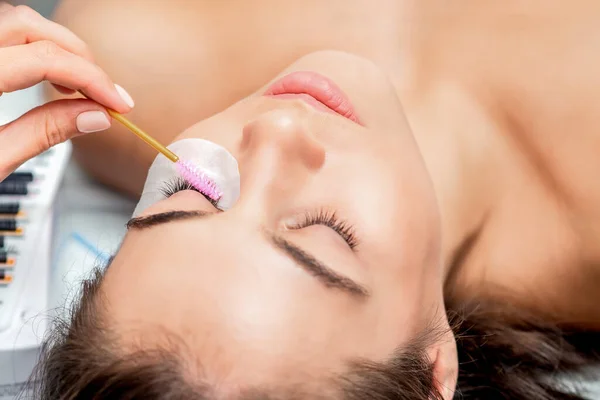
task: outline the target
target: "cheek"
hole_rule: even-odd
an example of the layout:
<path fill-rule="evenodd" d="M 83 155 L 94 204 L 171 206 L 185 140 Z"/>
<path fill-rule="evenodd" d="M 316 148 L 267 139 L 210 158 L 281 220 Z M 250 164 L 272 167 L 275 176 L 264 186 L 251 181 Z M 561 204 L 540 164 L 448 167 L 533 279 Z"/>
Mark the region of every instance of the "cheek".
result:
<path fill-rule="evenodd" d="M 422 265 L 424 255 L 429 254 L 440 240 L 438 211 L 432 186 L 424 166 L 408 152 L 403 151 L 393 152 L 384 150 L 368 152 L 364 151 L 352 156 L 352 163 L 346 158 L 345 162 L 340 161 L 335 173 L 339 177 L 330 179 L 334 181 L 330 189 L 344 205 L 356 226 L 362 240 L 367 240 L 372 251 L 384 262 L 394 259 L 401 259 L 403 263 Z"/>
<path fill-rule="evenodd" d="M 377 152 L 368 152 L 365 145 L 361 152 L 330 157 L 331 168 L 330 177 L 326 179 L 328 190 L 337 202 L 345 204 L 353 218 L 358 217 L 360 226 L 368 228 L 370 234 L 389 234 L 393 232 L 392 228 L 396 226 L 408 193 L 403 183 L 397 161 Z"/>

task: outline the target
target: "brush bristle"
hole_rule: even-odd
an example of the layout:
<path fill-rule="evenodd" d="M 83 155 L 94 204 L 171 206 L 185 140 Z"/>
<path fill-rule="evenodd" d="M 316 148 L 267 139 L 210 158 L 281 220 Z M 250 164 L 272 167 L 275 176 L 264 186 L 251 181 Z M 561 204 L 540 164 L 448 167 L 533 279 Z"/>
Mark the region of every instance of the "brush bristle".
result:
<path fill-rule="evenodd" d="M 191 185 L 199 191 L 211 199 L 217 202 L 221 197 L 223 193 L 219 190 L 214 182 L 203 172 L 188 162 L 180 159 L 176 163 L 177 169 L 180 175 Z"/>

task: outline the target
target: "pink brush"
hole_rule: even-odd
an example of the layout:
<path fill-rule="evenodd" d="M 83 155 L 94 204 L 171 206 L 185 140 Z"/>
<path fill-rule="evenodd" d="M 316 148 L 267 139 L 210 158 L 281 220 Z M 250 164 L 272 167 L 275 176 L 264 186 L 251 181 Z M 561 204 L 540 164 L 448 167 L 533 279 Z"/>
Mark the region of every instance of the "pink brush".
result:
<path fill-rule="evenodd" d="M 123 116 L 113 110 L 107 109 L 108 113 L 115 119 L 121 123 L 132 132 L 160 153 L 176 164 L 176 168 L 179 174 L 191 185 L 196 189 L 214 201 L 218 201 L 222 195 L 212 180 L 204 173 L 190 163 L 181 159 L 175 154 Z"/>
<path fill-rule="evenodd" d="M 218 190 L 217 186 L 208 176 L 190 163 L 179 158 L 176 162 L 176 168 L 180 175 L 191 185 L 196 189 L 214 201 L 218 201 L 222 197 L 222 192 Z"/>

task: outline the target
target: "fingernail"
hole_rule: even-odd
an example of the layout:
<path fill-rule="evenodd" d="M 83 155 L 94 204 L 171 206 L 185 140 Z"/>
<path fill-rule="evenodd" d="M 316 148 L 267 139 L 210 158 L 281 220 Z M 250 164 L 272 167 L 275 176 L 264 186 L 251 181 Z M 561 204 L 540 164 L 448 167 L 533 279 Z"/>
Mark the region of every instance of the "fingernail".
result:
<path fill-rule="evenodd" d="M 117 91 L 121 97 L 129 107 L 133 108 L 135 104 L 135 103 L 132 98 L 129 94 L 124 88 L 117 84 L 115 84 L 115 87 Z"/>
<path fill-rule="evenodd" d="M 89 133 L 101 131 L 108 129 L 111 125 L 111 123 L 107 116 L 101 111 L 87 111 L 89 112 L 84 112 L 78 115 L 76 119 L 76 123 L 78 131 L 82 133 Z"/>

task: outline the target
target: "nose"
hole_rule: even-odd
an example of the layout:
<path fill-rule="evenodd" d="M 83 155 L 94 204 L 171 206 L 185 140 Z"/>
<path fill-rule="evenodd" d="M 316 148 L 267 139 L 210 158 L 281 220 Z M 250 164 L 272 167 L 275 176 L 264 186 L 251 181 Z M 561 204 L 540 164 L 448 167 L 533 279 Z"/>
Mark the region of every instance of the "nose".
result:
<path fill-rule="evenodd" d="M 319 171 L 325 160 L 325 150 L 315 137 L 314 132 L 310 129 L 306 111 L 302 108 L 292 108 L 286 109 L 277 109 L 262 114 L 244 126 L 238 161 L 239 165 L 241 181 L 241 194 L 240 201 L 248 202 L 253 200 L 260 201 L 267 207 L 275 207 L 277 202 L 283 202 L 300 192 L 309 178 Z"/>

